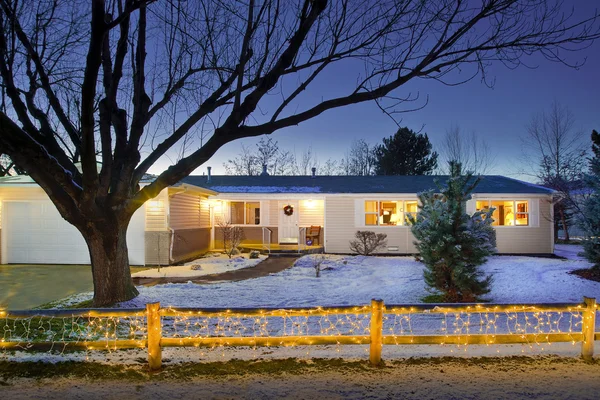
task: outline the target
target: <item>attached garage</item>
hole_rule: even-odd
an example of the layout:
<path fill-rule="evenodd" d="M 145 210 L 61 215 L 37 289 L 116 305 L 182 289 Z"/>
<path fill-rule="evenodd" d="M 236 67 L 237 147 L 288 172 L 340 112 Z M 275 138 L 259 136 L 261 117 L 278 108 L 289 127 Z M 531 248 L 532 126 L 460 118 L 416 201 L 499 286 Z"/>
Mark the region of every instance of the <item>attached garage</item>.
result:
<path fill-rule="evenodd" d="M 20 187 L 2 188 L 1 231 L 1 264 L 90 264 L 89 254 L 86 243 L 78 230 L 62 218 L 56 208 L 40 188 L 31 186 L 26 188 Z M 134 215 L 128 228 L 127 238 L 130 264 L 135 265 L 145 265 L 145 207 L 141 207 Z"/>

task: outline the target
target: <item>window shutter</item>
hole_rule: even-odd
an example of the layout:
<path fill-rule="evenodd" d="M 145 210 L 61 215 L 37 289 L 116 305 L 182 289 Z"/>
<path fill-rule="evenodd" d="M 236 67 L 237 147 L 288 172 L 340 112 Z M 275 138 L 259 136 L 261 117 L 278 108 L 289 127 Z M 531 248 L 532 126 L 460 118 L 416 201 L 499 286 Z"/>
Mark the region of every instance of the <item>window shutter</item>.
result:
<path fill-rule="evenodd" d="M 539 220 L 540 216 L 539 209 L 539 199 L 535 198 L 537 199 L 529 199 L 529 212 L 530 226 L 535 227 L 539 227 Z"/>
<path fill-rule="evenodd" d="M 361 227 L 361 228 L 365 226 L 365 215 L 364 206 L 365 200 L 363 199 L 355 199 L 355 205 L 354 209 L 355 213 L 355 227 Z"/>
<path fill-rule="evenodd" d="M 260 201 L 260 225 L 265 226 L 269 226 L 270 223 L 269 218 L 269 206 L 270 202 L 268 201 Z"/>

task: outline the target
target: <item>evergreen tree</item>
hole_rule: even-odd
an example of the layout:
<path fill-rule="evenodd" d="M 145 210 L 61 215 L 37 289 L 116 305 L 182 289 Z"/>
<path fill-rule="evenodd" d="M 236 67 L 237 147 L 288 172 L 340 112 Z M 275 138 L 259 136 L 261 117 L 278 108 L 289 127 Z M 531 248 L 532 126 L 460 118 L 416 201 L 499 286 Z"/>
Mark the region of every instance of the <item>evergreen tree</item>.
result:
<path fill-rule="evenodd" d="M 375 148 L 375 173 L 378 175 L 430 175 L 437 166 L 438 153 L 432 151 L 432 146 L 426 134 L 419 134 L 405 127 L 399 129 L 394 135 L 383 139 L 383 143 Z"/>
<path fill-rule="evenodd" d="M 581 226 L 585 230 L 586 237 L 583 243 L 584 255 L 588 261 L 594 264 L 593 269 L 600 269 L 600 136 L 597 131 L 592 130 L 592 148 L 594 156 L 590 161 L 590 170 L 584 179 L 587 188 L 591 190 L 590 196 L 585 200 L 583 208 L 583 216 Z"/>
<path fill-rule="evenodd" d="M 425 281 L 433 290 L 441 293 L 445 302 L 474 302 L 478 296 L 488 293 L 492 278 L 483 274 L 478 267 L 483 264 L 488 256 L 495 252 L 496 234 L 492 226 L 494 209 L 476 212 L 472 215 L 466 214 L 466 203 L 470 198 L 472 192 L 480 181 L 480 178 L 474 178 L 471 172 L 461 175 L 461 163 L 450 162 L 451 174 L 445 187 L 438 186 L 438 193 L 431 191 L 419 194 L 421 206 L 416 218 L 411 216 L 407 219 L 413 225 L 411 230 L 418 242 L 414 242 L 426 267 L 424 274 Z"/>

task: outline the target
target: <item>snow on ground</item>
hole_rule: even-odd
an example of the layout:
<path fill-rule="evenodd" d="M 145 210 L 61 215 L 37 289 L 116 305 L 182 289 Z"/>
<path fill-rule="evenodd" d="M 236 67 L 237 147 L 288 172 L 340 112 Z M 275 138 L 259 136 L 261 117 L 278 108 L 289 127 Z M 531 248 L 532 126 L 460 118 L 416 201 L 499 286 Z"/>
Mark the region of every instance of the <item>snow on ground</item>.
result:
<path fill-rule="evenodd" d="M 579 245 L 561 244 L 555 244 L 555 255 L 569 259 L 581 261 L 585 261 L 585 257 L 581 256 L 582 255 L 578 255 L 583 252 L 583 246 Z"/>
<path fill-rule="evenodd" d="M 231 258 L 224 254 L 218 253 L 212 253 L 206 256 L 187 263 L 182 266 L 173 266 L 149 269 L 132 274 L 132 277 L 139 278 L 187 277 L 194 277 L 218 274 L 234 270 L 253 267 L 268 257 L 264 255 L 260 255 L 258 259 L 249 259 L 248 254 L 238 255 Z"/>
<path fill-rule="evenodd" d="M 292 268 L 269 276 L 237 282 L 222 282 L 206 285 L 188 284 L 168 284 L 149 287 L 140 287 L 140 296 L 130 302 L 121 303 L 121 307 L 142 307 L 146 303 L 160 301 L 164 306 L 193 307 L 290 307 L 302 306 L 355 305 L 368 304 L 372 298 L 382 298 L 386 304 L 419 303 L 423 297 L 429 294 L 423 280 L 423 265 L 410 257 L 375 257 L 328 255 L 309 255 L 299 259 Z M 482 268 L 485 273 L 493 275 L 492 291 L 485 297 L 490 301 L 498 303 L 580 302 L 584 296 L 600 298 L 600 283 L 586 280 L 567 273 L 572 270 L 591 267 L 587 261 L 517 256 L 493 256 Z M 321 277 L 316 278 L 314 264 L 321 261 Z"/>

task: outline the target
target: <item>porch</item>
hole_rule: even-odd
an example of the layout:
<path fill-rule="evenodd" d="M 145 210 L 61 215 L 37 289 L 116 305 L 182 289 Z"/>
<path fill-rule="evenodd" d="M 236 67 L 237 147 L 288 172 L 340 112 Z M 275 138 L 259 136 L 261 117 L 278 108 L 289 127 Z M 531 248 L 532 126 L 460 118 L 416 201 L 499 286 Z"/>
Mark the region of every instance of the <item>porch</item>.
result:
<path fill-rule="evenodd" d="M 274 243 L 269 246 L 269 249 L 266 245 L 260 244 L 244 244 L 240 245 L 241 251 L 250 251 L 257 250 L 265 254 L 287 254 L 291 255 L 300 254 L 315 254 L 324 253 L 324 246 L 320 245 L 316 245 L 280 244 L 276 244 Z"/>

